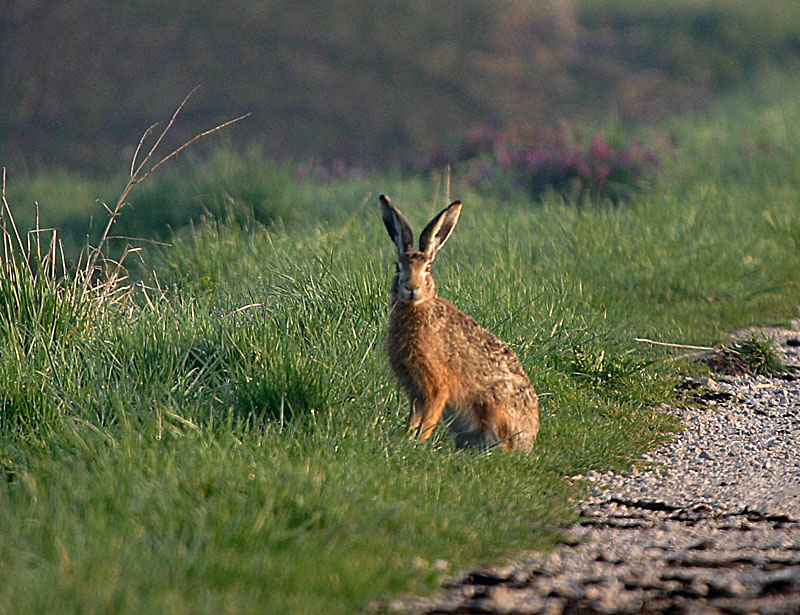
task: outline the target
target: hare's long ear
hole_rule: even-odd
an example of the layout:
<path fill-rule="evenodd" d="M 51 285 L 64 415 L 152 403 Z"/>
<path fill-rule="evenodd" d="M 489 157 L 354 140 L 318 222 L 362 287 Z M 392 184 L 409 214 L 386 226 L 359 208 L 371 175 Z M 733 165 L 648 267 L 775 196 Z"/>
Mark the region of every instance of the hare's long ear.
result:
<path fill-rule="evenodd" d="M 458 220 L 461 211 L 462 205 L 460 201 L 456 201 L 452 203 L 431 220 L 422 232 L 420 239 L 420 251 L 424 253 L 431 261 L 435 258 L 436 254 L 443 246 L 452 232 Z"/>
<path fill-rule="evenodd" d="M 398 209 L 394 207 L 386 196 L 380 194 L 380 199 L 383 221 L 390 237 L 394 243 L 399 257 L 413 247 L 413 234 L 410 225 Z"/>

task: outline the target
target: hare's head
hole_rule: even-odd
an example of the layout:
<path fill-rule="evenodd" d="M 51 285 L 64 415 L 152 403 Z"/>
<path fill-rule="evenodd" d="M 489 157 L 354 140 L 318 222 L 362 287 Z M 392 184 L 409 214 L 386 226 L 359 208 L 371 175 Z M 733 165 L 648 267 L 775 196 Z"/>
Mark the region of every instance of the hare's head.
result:
<path fill-rule="evenodd" d="M 461 211 L 461 202 L 455 201 L 433 218 L 422 231 L 418 250 L 414 249 L 412 229 L 405 218 L 398 209 L 393 206 L 387 197 L 381 194 L 380 198 L 383 220 L 389 235 L 395 245 L 397 253 L 396 274 L 392 286 L 392 301 L 415 305 L 436 297 L 436 287 L 431 272 L 431 266 L 438 252 L 452 233 Z"/>

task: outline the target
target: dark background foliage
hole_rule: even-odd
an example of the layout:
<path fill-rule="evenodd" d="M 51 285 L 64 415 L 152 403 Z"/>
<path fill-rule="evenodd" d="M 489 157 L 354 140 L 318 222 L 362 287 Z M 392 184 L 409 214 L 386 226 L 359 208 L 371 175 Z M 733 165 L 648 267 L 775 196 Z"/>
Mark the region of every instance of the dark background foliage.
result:
<path fill-rule="evenodd" d="M 484 123 L 498 130 L 509 123 L 552 124 L 555 120 L 614 114 L 624 122 L 691 107 L 705 100 L 712 91 L 740 81 L 766 63 L 793 63 L 800 52 L 800 9 L 790 2 L 760 3 L 685 0 L 666 3 L 660 8 L 597 0 L 553 0 L 549 2 L 458 0 L 431 2 L 344 0 L 223 0 L 218 2 L 179 0 L 0 0 L 0 148 L 5 166 L 63 166 L 92 173 L 116 170 L 127 160 L 144 127 L 167 116 L 186 92 L 199 83 L 204 89 L 183 114 L 187 133 L 174 132 L 176 140 L 196 128 L 252 110 L 253 117 L 227 133 L 234 143 L 257 141 L 266 153 L 327 162 L 338 156 L 360 164 L 393 163 L 442 145 L 451 146 L 472 126 Z"/>

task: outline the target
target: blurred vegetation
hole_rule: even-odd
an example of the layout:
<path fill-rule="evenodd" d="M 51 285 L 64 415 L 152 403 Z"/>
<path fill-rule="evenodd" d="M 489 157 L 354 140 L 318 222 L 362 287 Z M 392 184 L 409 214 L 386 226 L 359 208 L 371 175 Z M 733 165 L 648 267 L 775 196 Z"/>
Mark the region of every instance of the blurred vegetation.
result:
<path fill-rule="evenodd" d="M 767 71 L 748 88 L 724 96 L 691 119 L 673 116 L 653 126 L 621 127 L 617 122 L 589 129 L 578 125 L 574 130 L 546 129 L 529 132 L 526 126 L 470 131 L 453 150 L 437 150 L 451 166 L 450 192 L 463 200 L 467 194 L 474 202 L 498 201 L 538 208 L 555 199 L 601 209 L 608 202 L 634 204 L 643 196 L 661 189 L 667 181 L 678 194 L 686 186 L 710 183 L 734 185 L 753 194 L 753 199 L 771 183 L 800 185 L 795 156 L 797 131 L 789 117 L 800 114 L 796 75 Z M 274 229 L 314 228 L 354 214 L 379 192 L 393 193 L 396 187 L 427 186 L 414 192 L 419 201 L 428 202 L 434 190 L 445 191 L 446 173 L 436 155 L 412 172 L 371 170 L 342 163 L 295 163 L 277 160 L 255 145 L 242 150 L 219 142 L 209 149 L 192 148 L 134 189 L 114 229 L 110 252 L 117 257 L 133 237 L 169 241 L 210 220 L 225 221 L 246 228 L 255 223 Z M 123 172 L 100 179 L 64 170 L 8 174 L 7 192 L 22 233 L 34 226 L 38 208 L 41 227 L 58 229 L 67 260 L 73 263 L 87 240 L 95 246 L 108 214 L 99 201 L 114 204 L 129 178 Z M 764 110 L 756 119 L 751 112 L 754 106 Z"/>
<path fill-rule="evenodd" d="M 467 183 L 497 194 L 507 192 L 510 183 L 525 190 L 533 198 L 539 200 L 548 192 L 555 192 L 568 201 L 582 203 L 593 197 L 608 199 L 616 203 L 629 200 L 633 192 L 649 183 L 655 177 L 658 167 L 658 154 L 653 147 L 644 147 L 637 141 L 612 143 L 597 133 L 585 144 L 575 135 L 560 126 L 558 130 L 515 125 L 499 130 L 480 124 L 466 134 L 455 151 L 440 149 L 433 153 L 428 170 L 450 166 L 458 171 Z"/>
<path fill-rule="evenodd" d="M 628 3 L 615 0 L 552 0 L 548 2 L 459 0 L 429 2 L 342 0 L 327 2 L 304 0 L 193 2 L 186 0 L 134 0 L 121 4 L 106 0 L 4 0 L 0 12 L 0 150 L 3 164 L 18 171 L 27 165 L 71 168 L 96 173 L 123 168 L 144 126 L 167 115 L 188 90 L 200 83 L 205 89 L 185 111 L 189 126 L 205 126 L 249 110 L 254 116 L 230 132 L 234 144 L 257 142 L 267 154 L 330 162 L 335 157 L 369 165 L 402 162 L 452 141 L 479 122 L 501 129 L 508 121 L 550 125 L 556 120 L 615 115 L 623 121 L 649 119 L 663 112 L 693 108 L 719 89 L 741 82 L 766 65 L 795 64 L 800 54 L 800 6 L 788 0 L 754 4 L 738 0 L 675 0 Z M 175 140 L 188 136 L 177 127 Z"/>
<path fill-rule="evenodd" d="M 318 167 L 313 167 L 311 174 L 316 181 L 298 181 L 298 166 L 267 157 L 260 148 L 250 147 L 242 153 L 228 146 L 219 146 L 206 153 L 190 152 L 171 165 L 166 165 L 132 190 L 126 206 L 115 223 L 110 243 L 110 252 L 116 256 L 129 244 L 151 239 L 169 241 L 188 227 L 213 219 L 249 227 L 253 222 L 268 226 L 295 227 L 312 218 L 315 223 L 326 222 L 343 203 L 322 199 L 314 201 L 319 192 L 318 184 L 325 185 L 319 179 Z M 37 215 L 41 227 L 58 229 L 65 256 L 74 263 L 85 244 L 96 245 L 107 221 L 107 213 L 102 203 L 114 204 L 129 178 L 119 173 L 103 180 L 62 170 L 55 172 L 35 172 L 23 177 L 9 172 L 7 189 L 8 199 L 14 206 L 17 223 L 23 233 L 35 227 Z M 369 190 L 369 176 L 358 172 L 350 172 L 332 179 L 355 207 Z"/>

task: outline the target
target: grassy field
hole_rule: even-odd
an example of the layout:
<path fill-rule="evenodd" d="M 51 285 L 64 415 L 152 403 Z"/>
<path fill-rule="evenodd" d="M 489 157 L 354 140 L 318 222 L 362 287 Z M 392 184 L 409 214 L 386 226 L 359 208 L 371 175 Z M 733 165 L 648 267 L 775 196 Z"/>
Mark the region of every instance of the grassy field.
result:
<path fill-rule="evenodd" d="M 733 328 L 793 316 L 800 301 L 798 209 L 800 105 L 793 93 L 798 81 L 785 77 L 764 80 L 754 91 L 727 99 L 703 116 L 659 126 L 677 143 L 662 164 L 660 180 L 626 204 L 569 205 L 552 196 L 534 205 L 521 194 L 504 200 L 454 184 L 465 207 L 459 226 L 435 265 L 440 292 L 514 346 L 542 398 L 542 431 L 533 455 L 456 452 L 444 433 L 423 444 L 407 442 L 403 432 L 406 404 L 385 367 L 382 342 L 393 257 L 377 208 L 377 194 L 387 192 L 418 229 L 445 201 L 432 199 L 434 179 L 368 175 L 328 184 L 294 183 L 288 170 L 267 162 L 217 161 L 221 177 L 270 187 L 267 195 L 201 185 L 198 199 L 223 199 L 217 217 L 175 234 L 172 246 L 145 249 L 144 289 L 115 304 L 91 304 L 69 285 L 5 270 L 0 279 L 0 567 L 0 613 L 349 613 L 375 598 L 430 588 L 442 572 L 431 563 L 444 558 L 450 570 L 524 550 L 551 548 L 575 516 L 573 502 L 582 488 L 564 478 L 591 469 L 621 468 L 676 426 L 653 409 L 671 395 L 676 368 L 664 351 L 633 342 L 637 336 L 688 344 L 714 344 Z M 41 190 L 43 206 L 71 192 L 89 197 L 97 185 L 60 176 L 56 189 L 43 178 L 9 189 L 10 204 L 27 207 L 29 190 Z M 191 196 L 192 184 L 152 190 Z M 247 208 L 278 213 L 248 222 Z"/>

